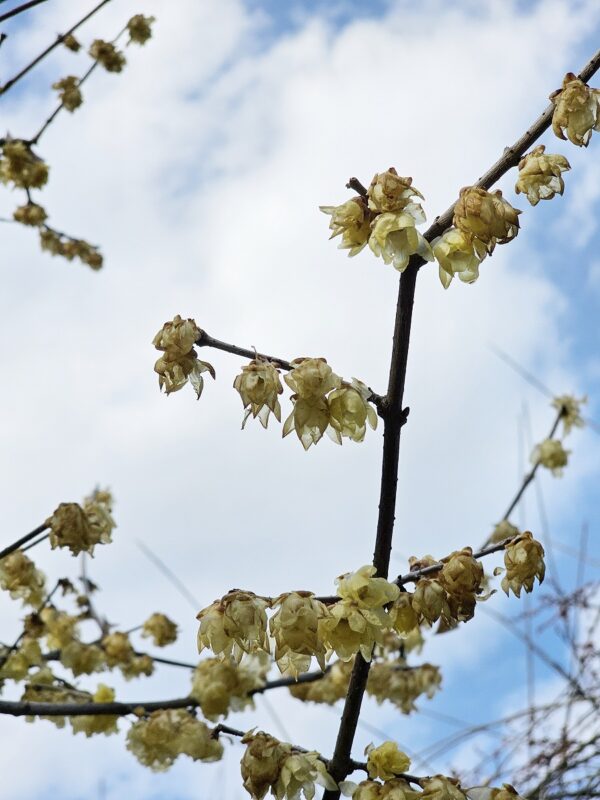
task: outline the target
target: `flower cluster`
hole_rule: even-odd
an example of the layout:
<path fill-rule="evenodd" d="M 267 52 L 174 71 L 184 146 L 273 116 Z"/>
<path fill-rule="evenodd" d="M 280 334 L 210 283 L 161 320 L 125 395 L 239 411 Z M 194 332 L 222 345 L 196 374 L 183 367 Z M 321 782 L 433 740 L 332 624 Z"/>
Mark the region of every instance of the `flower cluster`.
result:
<path fill-rule="evenodd" d="M 564 189 L 564 182 L 560 174 L 570 169 L 570 164 L 564 156 L 556 154 L 545 154 L 545 145 L 540 145 L 536 147 L 521 160 L 518 166 L 519 174 L 515 189 L 516 194 L 524 193 L 533 207 L 542 199 L 551 199 L 557 194 L 563 195 Z"/>
<path fill-rule="evenodd" d="M 83 103 L 83 99 L 79 85 L 79 79 L 74 76 L 68 76 L 52 84 L 52 88 L 58 91 L 60 100 L 63 107 L 71 113 Z"/>
<path fill-rule="evenodd" d="M 600 90 L 589 87 L 574 74 L 570 72 L 565 75 L 561 89 L 557 90 L 550 95 L 550 99 L 554 105 L 552 128 L 556 136 L 563 140 L 567 139 L 577 146 L 587 146 L 589 142 L 593 131 L 600 131 Z"/>
<path fill-rule="evenodd" d="M 587 397 L 585 396 L 579 399 L 571 395 L 562 395 L 554 398 L 551 404 L 555 409 L 561 412 L 561 419 L 563 426 L 563 435 L 568 435 L 574 427 L 582 428 L 585 424 L 584 420 L 581 415 L 581 405 L 587 403 Z"/>
<path fill-rule="evenodd" d="M 408 667 L 402 658 L 394 661 L 377 662 L 373 664 L 369 673 L 367 685 L 367 692 L 380 704 L 386 701 L 391 702 L 406 715 L 416 710 L 415 702 L 420 696 L 424 695 L 431 699 L 441 686 L 442 677 L 438 667 L 427 663 L 412 667 Z"/>
<path fill-rule="evenodd" d="M 315 793 L 315 783 L 331 790 L 337 789 L 337 785 L 326 771 L 325 765 L 317 752 L 298 752 L 289 744 L 282 742 L 262 732 L 255 733 L 249 732 L 241 740 L 247 746 L 241 761 L 241 772 L 244 787 L 254 800 L 262 800 L 269 790 L 277 800 L 299 800 L 301 791 L 307 800 L 312 800 Z"/>
<path fill-rule="evenodd" d="M 9 648 L 0 648 L 0 680 L 9 679 L 17 681 L 22 680 L 28 676 L 29 671 L 32 666 L 40 666 L 43 662 L 43 658 L 39 642 L 35 637 L 26 635 L 15 650 L 9 653 Z"/>
<path fill-rule="evenodd" d="M 283 391 L 279 375 L 279 371 L 272 363 L 257 358 L 242 368 L 242 373 L 235 378 L 233 386 L 239 393 L 243 402 L 243 406 L 246 410 L 242 424 L 243 429 L 250 415 L 254 418 L 258 417 L 263 427 L 267 428 L 269 415 L 272 411 L 277 421 L 281 422 L 281 409 L 278 397 Z"/>
<path fill-rule="evenodd" d="M 73 640 L 65 646 L 61 648 L 59 659 L 62 665 L 71 671 L 75 677 L 83 674 L 91 674 L 105 669 L 107 663 L 105 650 L 95 644 L 85 644 L 77 640 Z"/>
<path fill-rule="evenodd" d="M 331 216 L 330 224 L 331 238 L 341 235 L 340 248 L 349 250 L 349 256 L 356 255 L 368 243 L 373 253 L 401 272 L 407 267 L 411 256 L 417 253 L 426 260 L 434 260 L 429 244 L 415 226 L 425 221 L 425 215 L 421 206 L 414 198 L 424 198 L 412 185 L 412 179 L 399 176 L 393 166 L 385 172 L 375 175 L 365 198 L 358 195 L 340 206 L 321 206 L 320 210 Z"/>
<path fill-rule="evenodd" d="M 197 617 L 200 621 L 198 636 L 198 649 L 200 653 L 205 648 L 210 648 L 214 654 L 226 658 L 233 657 L 235 662 L 239 663 L 244 653 L 270 652 L 269 639 L 267 631 L 267 620 L 266 609 L 269 605 L 269 601 L 250 592 L 234 590 L 198 613 Z"/>
<path fill-rule="evenodd" d="M 123 675 L 127 680 L 138 677 L 142 674 L 148 676 L 154 672 L 154 663 L 151 657 L 147 655 L 136 655 L 127 634 L 123 632 L 117 631 L 104 636 L 101 643 L 106 657 L 106 662 L 110 668 L 118 667 Z"/>
<path fill-rule="evenodd" d="M 125 56 L 118 50 L 114 44 L 100 39 L 95 39 L 89 49 L 89 53 L 90 57 L 99 63 L 109 72 L 117 73 L 121 72 L 126 63 Z"/>
<path fill-rule="evenodd" d="M 142 14 L 137 14 L 129 19 L 126 27 L 129 35 L 129 42 L 143 45 L 151 38 L 152 34 L 151 25 L 155 21 L 155 17 L 151 16 L 146 17 Z"/>
<path fill-rule="evenodd" d="M 359 442 L 364 439 L 367 421 L 374 430 L 377 424 L 377 415 L 373 407 L 367 402 L 372 392 L 360 381 L 354 378 L 349 384 L 335 374 L 324 358 L 300 358 L 292 361 L 293 369 L 283 378 L 294 393 L 291 398 L 294 405 L 293 411 L 286 420 L 283 427 L 284 438 L 294 429 L 305 450 L 318 442 L 326 431 L 336 443 L 341 444 L 343 436 Z"/>
<path fill-rule="evenodd" d="M 568 462 L 569 450 L 565 450 L 560 440 L 547 438 L 535 447 L 531 456 L 531 460 L 534 465 L 538 463 L 550 470 L 554 476 L 561 477 L 564 468 Z"/>
<path fill-rule="evenodd" d="M 112 542 L 111 535 L 115 523 L 112 517 L 112 506 L 113 500 L 109 491 L 96 490 L 93 494 L 85 499 L 82 506 L 76 503 L 61 503 L 51 516 L 45 522 L 50 528 L 50 542 L 52 549 L 59 547 L 68 547 L 74 556 L 83 551 L 93 554 L 94 549 L 97 544 L 106 544 Z"/>
<path fill-rule="evenodd" d="M 375 780 L 365 780 L 357 784 L 351 781 L 345 781 L 340 784 L 343 794 L 351 797 L 355 800 L 417 800 L 421 795 L 421 793 L 411 789 L 409 783 L 405 780 L 401 778 L 394 778 L 381 783 Z"/>
<path fill-rule="evenodd" d="M 253 706 L 251 692 L 263 686 L 270 667 L 270 660 L 260 653 L 247 658 L 243 664 L 236 664 L 232 661 L 218 658 L 203 659 L 194 670 L 190 694 L 199 704 L 203 714 L 208 719 L 214 721 L 220 717 L 226 717 L 230 710 L 238 711 L 248 706 Z"/>
<path fill-rule="evenodd" d="M 102 268 L 103 264 L 103 257 L 96 247 L 81 239 L 72 238 L 58 232 L 46 225 L 40 229 L 40 243 L 41 249 L 48 252 L 52 255 L 59 255 L 71 262 L 75 257 L 94 270 L 98 270 Z"/>
<path fill-rule="evenodd" d="M 142 636 L 151 638 L 155 646 L 163 647 L 176 641 L 177 637 L 177 625 L 165 615 L 161 613 L 154 613 L 143 623 L 142 630 Z"/>
<path fill-rule="evenodd" d="M 74 733 L 84 733 L 87 738 L 97 734 L 111 735 L 118 732 L 118 728 L 117 724 L 118 716 L 105 714 L 103 715 L 89 715 L 75 716 L 71 718 L 71 725 Z M 108 703 L 115 701 L 115 691 L 111 688 L 103 684 L 99 684 L 97 689 L 91 699 L 94 703 Z"/>
<path fill-rule="evenodd" d="M 13 213 L 13 218 L 15 221 L 27 226 L 38 227 L 44 223 L 47 218 L 46 210 L 41 206 L 33 202 L 28 202 L 28 203 L 15 209 Z"/>
<path fill-rule="evenodd" d="M 317 660 L 322 670 L 325 668 L 326 649 L 324 644 L 319 637 L 319 623 L 327 614 L 327 610 L 323 603 L 315 599 L 313 593 L 300 591 L 282 594 L 273 602 L 278 611 L 271 617 L 269 624 L 270 632 L 275 642 L 275 660 L 281 672 L 297 677 L 299 673 L 308 671 L 313 655 Z"/>
<path fill-rule="evenodd" d="M 153 712 L 149 716 L 134 723 L 127 734 L 127 747 L 141 763 L 155 771 L 163 771 L 169 768 L 180 754 L 187 755 L 194 760 L 208 762 L 220 760 L 223 750 L 221 743 L 211 736 L 211 731 L 206 725 L 184 709 L 166 709 Z"/>
<path fill-rule="evenodd" d="M 2 146 L 2 156 L 0 160 L 0 180 L 4 183 L 11 183 L 16 187 L 25 189 L 40 188 L 44 186 L 48 180 L 49 166 L 33 152 L 30 145 L 23 140 L 7 137 Z"/>
<path fill-rule="evenodd" d="M 207 372 L 215 379 L 215 372 L 211 364 L 198 359 L 194 344 L 202 333 L 193 319 L 184 320 L 177 314 L 171 322 L 166 322 L 153 339 L 153 346 L 164 354 L 155 362 L 154 371 L 159 375 L 159 386 L 161 390 L 164 386 L 166 394 L 180 390 L 189 381 L 199 399 L 202 393 L 204 384 L 202 373 Z"/>
<path fill-rule="evenodd" d="M 397 743 L 390 741 L 384 741 L 380 746 L 375 747 L 371 744 L 364 750 L 367 757 L 367 771 L 371 779 L 380 779 L 385 781 L 390 780 L 407 771 L 411 762 L 407 755 L 399 749 Z"/>
<path fill-rule="evenodd" d="M 524 532 L 506 546 L 504 557 L 506 573 L 501 582 L 502 589 L 508 595 L 511 590 L 519 598 L 522 589 L 529 593 L 533 590 L 534 581 L 536 577 L 541 584 L 545 575 L 544 550 L 540 542 L 534 539 L 530 532 Z"/>
<path fill-rule="evenodd" d="M 36 607 L 41 605 L 45 592 L 45 575 L 36 568 L 34 562 L 19 549 L 0 560 L 0 587 L 10 593 L 11 598 L 22 600 L 24 604 Z"/>
<path fill-rule="evenodd" d="M 346 696 L 353 664 L 353 661 L 335 661 L 319 680 L 291 685 L 289 689 L 290 694 L 297 699 L 307 702 L 332 705 Z"/>

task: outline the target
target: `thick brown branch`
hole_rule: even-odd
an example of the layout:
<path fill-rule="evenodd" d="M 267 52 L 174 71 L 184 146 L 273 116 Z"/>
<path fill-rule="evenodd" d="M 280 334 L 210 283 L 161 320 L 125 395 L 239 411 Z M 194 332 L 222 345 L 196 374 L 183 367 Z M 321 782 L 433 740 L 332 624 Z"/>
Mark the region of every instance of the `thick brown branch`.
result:
<path fill-rule="evenodd" d="M 384 444 L 377 534 L 373 562 L 380 576 L 387 577 L 391 550 L 395 512 L 400 440 L 402 425 L 401 418 L 417 271 L 426 262 L 416 254 L 411 259 L 407 268 L 400 277 L 387 396 L 381 410 L 384 417 Z M 331 766 L 331 773 L 338 782 L 347 775 L 350 755 L 370 666 L 358 655 L 351 678 Z M 553 109 L 552 103 L 512 146 L 506 149 L 501 157 L 479 180 L 475 185 L 488 189 L 513 166 L 517 165 L 521 157 L 550 125 Z M 435 220 L 424 236 L 430 241 L 440 235 L 451 225 L 455 204 Z M 579 74 L 586 82 L 600 66 L 600 51 L 598 51 Z M 340 791 L 325 790 L 322 800 L 338 800 Z"/>

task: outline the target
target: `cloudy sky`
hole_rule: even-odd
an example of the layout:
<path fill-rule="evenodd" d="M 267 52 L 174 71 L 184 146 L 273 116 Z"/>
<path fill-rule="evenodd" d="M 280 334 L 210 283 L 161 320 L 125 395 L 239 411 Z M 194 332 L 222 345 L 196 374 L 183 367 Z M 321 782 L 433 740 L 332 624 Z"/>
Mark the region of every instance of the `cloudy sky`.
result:
<path fill-rule="evenodd" d="M 344 185 L 352 174 L 365 181 L 391 165 L 415 180 L 431 221 L 538 117 L 567 70 L 578 71 L 599 45 L 600 9 L 594 0 L 462 0 L 455 2 L 279 2 L 275 0 L 117 1 L 81 29 L 81 39 L 112 38 L 134 12 L 156 15 L 155 36 L 144 48 L 127 47 L 127 67 L 120 76 L 98 70 L 84 88 L 85 104 L 72 115 L 61 114 L 38 146 L 52 171 L 41 198 L 53 226 L 101 245 L 106 267 L 99 274 L 40 252 L 32 230 L 3 224 L 1 318 L 6 338 L 1 358 L 6 387 L 0 398 L 3 541 L 9 542 L 41 523 L 61 501 L 78 501 L 97 484 L 110 486 L 116 498 L 114 544 L 97 552 L 90 574 L 103 590 L 97 604 L 114 624 L 129 629 L 158 609 L 178 620 L 182 638 L 166 655 L 195 660 L 195 610 L 139 550 L 143 541 L 176 573 L 202 607 L 234 586 L 272 595 L 297 587 L 330 593 L 334 576 L 371 561 L 377 510 L 381 432 L 369 432 L 364 444 L 322 442 L 306 454 L 293 435 L 282 441 L 278 425 L 241 427 L 242 405 L 231 385 L 242 362 L 232 355 L 204 352 L 218 372 L 198 403 L 189 387 L 168 398 L 158 392 L 151 341 L 158 328 L 179 312 L 218 338 L 285 357 L 325 356 L 338 374 L 358 377 L 382 393 L 386 384 L 398 274 L 366 251 L 352 260 L 328 241 L 327 220 L 317 209 L 349 198 Z M 479 282 L 442 289 L 433 265 L 419 275 L 406 393 L 411 412 L 403 438 L 393 569 L 402 572 L 411 554 L 443 556 L 456 547 L 480 543 L 503 512 L 525 470 L 532 443 L 545 437 L 554 417 L 548 399 L 493 355 L 499 347 L 557 393 L 588 394 L 587 416 L 600 420 L 600 360 L 598 349 L 600 163 L 597 137 L 585 152 L 546 134 L 542 141 L 571 160 L 565 196 L 532 209 L 513 193 L 514 172 L 500 183 L 508 199 L 524 211 L 520 236 L 483 264 Z M 182 760 L 168 773 L 158 776 L 141 768 L 116 736 L 88 741 L 46 723 L 1 718 L 3 795 L 11 800 L 115 800 L 126 795 L 132 800 L 235 800 L 245 796 L 237 773 L 241 747 L 232 744 L 221 764 L 200 766 Z M 515 699 L 525 658 L 510 636 L 482 614 L 451 641 L 433 640 L 423 655 L 443 669 L 446 692 L 424 706 L 472 721 L 501 713 Z M 561 481 L 544 475 L 540 484 L 551 537 L 576 548 L 584 521 L 594 543 L 600 521 L 594 494 L 600 472 L 598 437 L 590 429 L 572 434 L 570 465 Z M 306 708 L 279 691 L 258 702 L 256 712 L 230 716 L 231 725 L 263 728 L 331 754 L 340 710 Z M 90 59 L 61 49 L 3 99 L 3 130 L 28 139 L 53 109 L 50 83 L 67 74 L 82 74 Z M 0 70 L 5 79 L 78 18 L 72 1 L 52 0 L 7 26 Z M 366 702 L 366 722 L 418 750 L 448 732 L 426 717 L 405 717 Z M 112 680 L 122 699 L 145 700 L 184 695 L 189 687 L 187 673 L 166 667 L 133 686 Z M 35 557 L 50 579 L 78 571 L 75 561 L 39 546 Z M 18 606 L 0 597 L 1 640 L 10 640 L 18 630 Z M 541 534 L 539 509 L 534 492 L 514 520 Z M 3 189 L 0 216 L 8 217 L 22 197 Z M 491 602 L 504 613 L 513 614 L 519 603 L 496 596 Z M 354 755 L 378 736 L 361 727 Z M 561 555 L 561 574 L 568 585 L 574 570 Z"/>

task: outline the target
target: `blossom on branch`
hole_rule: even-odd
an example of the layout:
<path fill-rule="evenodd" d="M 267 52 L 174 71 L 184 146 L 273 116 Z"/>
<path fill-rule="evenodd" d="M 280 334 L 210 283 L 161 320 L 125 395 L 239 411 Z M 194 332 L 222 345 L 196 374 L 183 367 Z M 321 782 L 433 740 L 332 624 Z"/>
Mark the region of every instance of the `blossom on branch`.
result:
<path fill-rule="evenodd" d="M 28 202 L 28 203 L 15 209 L 13 213 L 13 219 L 21 224 L 34 227 L 38 227 L 44 223 L 47 217 L 45 209 L 41 206 L 32 202 Z"/>
<path fill-rule="evenodd" d="M 339 249 L 348 249 L 350 257 L 358 254 L 366 245 L 370 237 L 372 216 L 363 197 L 357 196 L 338 206 L 319 206 L 321 211 L 331 216 L 329 227 L 332 232 L 330 239 L 341 235 L 341 240 L 338 246 Z"/>
<path fill-rule="evenodd" d="M 410 758 L 403 752 L 398 747 L 397 743 L 390 741 L 385 741 L 380 745 L 376 747 L 371 744 L 364 750 L 367 757 L 367 770 L 370 778 L 375 779 L 390 780 L 405 772 L 409 769 L 411 762 Z"/>
<path fill-rule="evenodd" d="M 554 476 L 559 477 L 562 475 L 563 469 L 568 463 L 568 457 L 571 451 L 565 450 L 560 440 L 547 438 L 534 448 L 531 457 L 531 462 L 535 465 L 538 463 L 550 470 Z"/>
<path fill-rule="evenodd" d="M 378 215 L 372 224 L 372 232 L 368 242 L 372 251 L 376 256 L 381 257 L 386 264 L 392 264 L 399 272 L 403 272 L 408 265 L 410 256 L 417 254 L 427 261 L 433 261 L 434 257 L 429 243 L 415 227 L 415 218 L 413 214 L 419 206 L 412 208 L 408 206 L 401 212 L 388 212 Z"/>
<path fill-rule="evenodd" d="M 551 404 L 554 408 L 561 412 L 561 420 L 563 424 L 563 435 L 568 435 L 574 426 L 581 428 L 585 426 L 585 422 L 581 415 L 581 405 L 587 402 L 587 395 L 579 399 L 572 395 L 562 395 L 554 398 Z"/>
<path fill-rule="evenodd" d="M 141 636 L 152 638 L 154 645 L 159 647 L 163 647 L 176 641 L 177 637 L 177 625 L 165 615 L 161 613 L 154 613 L 143 623 Z"/>
<path fill-rule="evenodd" d="M 272 411 L 277 421 L 281 422 L 281 409 L 278 397 L 284 391 L 279 376 L 279 371 L 272 363 L 259 359 L 255 359 L 242 368 L 242 373 L 235 378 L 233 386 L 239 393 L 246 411 L 242 424 L 242 430 L 251 414 L 253 418 L 258 417 L 263 427 L 267 427 L 270 414 Z"/>
<path fill-rule="evenodd" d="M 369 404 L 368 399 L 372 393 L 366 385 L 354 377 L 350 384 L 343 382 L 339 388 L 332 391 L 327 398 L 330 412 L 330 429 L 337 442 L 341 444 L 342 437 L 347 437 L 356 442 L 364 441 L 367 421 L 374 431 L 377 426 L 377 414 L 374 408 Z"/>
<path fill-rule="evenodd" d="M 424 200 L 423 196 L 412 184 L 412 177 L 400 177 L 394 167 L 390 167 L 387 171 L 374 176 L 368 191 L 368 206 L 375 213 L 400 212 L 410 207 L 415 219 L 420 222 L 424 221 L 425 217 L 423 210 L 419 203 L 413 200 L 414 195 Z"/>
<path fill-rule="evenodd" d="M 517 236 L 519 229 L 518 215 L 522 212 L 512 207 L 503 197 L 500 190 L 491 193 L 479 187 L 473 186 L 461 189 L 458 200 L 455 204 L 453 222 L 455 227 L 485 246 L 490 254 L 496 245 L 505 243 Z"/>
<path fill-rule="evenodd" d="M 465 232 L 456 228 L 450 228 L 440 237 L 433 241 L 432 246 L 434 255 L 439 264 L 439 276 L 444 288 L 448 288 L 456 274 L 462 282 L 469 283 L 475 282 L 479 276 L 479 266 L 485 257 L 487 252 L 485 245 L 479 240 Z"/>
<path fill-rule="evenodd" d="M 81 48 L 81 45 L 73 34 L 68 34 L 63 37 L 62 44 L 68 49 L 74 52 L 78 52 Z"/>
<path fill-rule="evenodd" d="M 74 733 L 82 732 L 88 737 L 98 734 L 110 735 L 118 732 L 117 721 L 119 716 L 115 715 L 83 715 L 79 716 L 73 716 L 70 721 Z M 92 702 L 99 703 L 106 703 L 115 701 L 115 691 L 111 688 L 103 684 L 99 684 L 97 689 L 92 698 Z"/>
<path fill-rule="evenodd" d="M 95 39 L 89 49 L 89 53 L 90 57 L 99 63 L 109 72 L 120 73 L 125 65 L 126 61 L 125 56 L 118 50 L 114 44 L 100 39 Z"/>
<path fill-rule="evenodd" d="M 534 539 L 532 533 L 527 531 L 508 544 L 505 549 L 504 558 L 506 573 L 501 582 L 502 589 L 508 596 L 510 590 L 519 598 L 522 588 L 528 593 L 532 592 L 536 576 L 541 585 L 545 576 L 544 549 L 540 542 Z"/>
<path fill-rule="evenodd" d="M 564 156 L 556 154 L 545 154 L 545 145 L 540 145 L 536 147 L 519 162 L 519 176 L 515 188 L 516 193 L 524 193 L 533 207 L 541 200 L 551 199 L 557 194 L 563 195 L 564 189 L 564 182 L 560 174 L 570 169 L 570 164 Z"/>
<path fill-rule="evenodd" d="M 297 591 L 282 594 L 272 604 L 279 608 L 269 621 L 270 632 L 275 641 L 275 660 L 281 672 L 296 677 L 310 668 L 311 660 L 314 655 L 323 670 L 325 667 L 325 648 L 318 635 L 319 620 L 329 615 L 326 606 L 315 598 L 311 592 Z"/>
<path fill-rule="evenodd" d="M 206 648 L 211 649 L 214 654 L 226 658 L 232 657 L 236 663 L 240 663 L 243 653 L 270 652 L 269 638 L 267 631 L 267 622 L 266 609 L 269 605 L 268 601 L 250 592 L 233 590 L 198 613 L 197 617 L 200 621 L 198 636 L 198 648 L 199 652 Z"/>
<path fill-rule="evenodd" d="M 11 183 L 16 187 L 27 189 L 43 187 L 47 183 L 49 171 L 48 165 L 32 151 L 31 146 L 23 140 L 7 137 L 2 145 L 2 156 L 0 160 L 0 180 L 4 183 Z"/>
<path fill-rule="evenodd" d="M 137 14 L 129 19 L 126 27 L 129 34 L 129 43 L 135 43 L 143 46 L 152 36 L 151 24 L 155 21 L 155 17 L 151 16 L 146 17 L 142 14 Z"/>
<path fill-rule="evenodd" d="M 211 364 L 198 359 L 194 344 L 202 332 L 193 319 L 184 320 L 177 314 L 172 321 L 165 324 L 153 339 L 153 344 L 156 349 L 165 353 L 155 362 L 154 370 L 159 376 L 159 389 L 164 387 L 166 394 L 181 390 L 189 380 L 199 400 L 202 393 L 204 384 L 202 373 L 207 372 L 215 379 L 215 371 Z"/>
<path fill-rule="evenodd" d="M 248 706 L 254 706 L 250 692 L 263 686 L 271 664 L 267 656 L 261 653 L 246 659 L 243 664 L 236 665 L 233 661 L 219 658 L 211 658 L 202 660 L 193 672 L 190 696 L 198 702 L 204 716 L 214 722 L 221 716 L 226 717 L 229 711 L 239 711 Z"/>
<path fill-rule="evenodd" d="M 34 562 L 19 549 L 0 559 L 0 587 L 9 592 L 12 599 L 21 599 L 24 604 L 36 607 L 42 604 L 45 591 L 45 575 L 36 568 Z"/>
<path fill-rule="evenodd" d="M 63 107 L 71 113 L 83 103 L 83 99 L 79 85 L 79 79 L 74 76 L 68 76 L 52 84 L 52 88 L 58 91 L 60 100 Z"/>
<path fill-rule="evenodd" d="M 142 764 L 149 767 L 154 771 L 163 771 L 169 768 L 180 754 L 186 754 L 194 760 L 209 762 L 220 760 L 223 753 L 223 748 L 220 742 L 212 737 L 210 729 L 186 710 L 182 709 L 166 709 L 153 712 L 149 716 L 134 723 L 127 734 L 127 747 Z"/>
<path fill-rule="evenodd" d="M 579 79 L 574 73 L 570 72 L 565 75 L 561 89 L 557 90 L 550 95 L 550 99 L 554 105 L 554 111 L 552 121 L 552 128 L 556 136 L 563 140 L 567 139 L 577 146 L 587 147 L 593 131 L 600 131 L 600 90 L 592 88 Z"/>

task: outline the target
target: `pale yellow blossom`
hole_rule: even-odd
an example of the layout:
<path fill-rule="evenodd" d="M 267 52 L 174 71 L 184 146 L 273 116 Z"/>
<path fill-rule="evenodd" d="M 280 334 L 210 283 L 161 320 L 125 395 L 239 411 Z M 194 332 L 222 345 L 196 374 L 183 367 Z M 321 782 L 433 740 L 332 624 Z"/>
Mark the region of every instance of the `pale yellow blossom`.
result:
<path fill-rule="evenodd" d="M 325 668 L 325 648 L 318 635 L 319 620 L 328 615 L 327 607 L 315 598 L 311 592 L 290 592 L 279 596 L 272 604 L 278 609 L 269 621 L 270 632 L 275 641 L 275 660 L 281 672 L 297 677 L 299 673 L 307 671 L 310 667 L 312 657 L 316 658 L 321 668 Z"/>
<path fill-rule="evenodd" d="M 524 193 L 533 207 L 541 200 L 551 199 L 557 194 L 563 195 L 564 189 L 564 182 L 560 174 L 570 169 L 570 164 L 564 156 L 556 154 L 545 154 L 545 145 L 538 145 L 519 162 L 519 174 L 515 189 L 516 194 Z"/>
<path fill-rule="evenodd" d="M 455 205 L 454 210 L 453 224 L 457 228 L 485 245 L 490 254 L 496 245 L 508 242 L 518 234 L 519 226 L 518 216 L 521 212 L 513 207 L 503 198 L 500 190 L 491 193 L 479 187 L 473 186 L 461 189 L 458 200 Z"/>
<path fill-rule="evenodd" d="M 74 76 L 67 76 L 52 84 L 52 88 L 58 91 L 60 100 L 63 107 L 71 113 L 82 104 L 83 100 L 82 94 L 79 85 L 79 79 Z"/>
<path fill-rule="evenodd" d="M 587 146 L 589 142 L 593 131 L 600 131 L 600 90 L 592 88 L 583 82 L 573 73 L 569 72 L 565 76 L 561 89 L 557 90 L 549 96 L 555 107 L 552 120 L 552 128 L 556 136 L 563 140 L 567 139 L 577 146 Z"/>
<path fill-rule="evenodd" d="M 368 242 L 372 251 L 376 256 L 381 257 L 386 264 L 393 264 L 394 268 L 401 272 L 407 267 L 411 256 L 417 254 L 427 261 L 432 261 L 434 256 L 429 243 L 415 227 L 415 219 L 408 207 L 399 213 L 388 212 L 378 215 L 372 224 L 372 232 Z"/>
<path fill-rule="evenodd" d="M 118 50 L 114 44 L 100 39 L 95 39 L 89 49 L 89 55 L 100 64 L 109 72 L 117 73 L 121 72 L 126 62 L 125 56 Z"/>
<path fill-rule="evenodd" d="M 74 733 L 82 732 L 88 737 L 98 734 L 110 735 L 118 732 L 117 721 L 120 718 L 116 715 L 103 714 L 105 715 L 83 715 L 71 717 L 71 725 Z M 99 703 L 109 703 L 115 701 L 115 691 L 111 688 L 103 684 L 99 684 L 97 689 L 92 698 L 92 702 Z"/>
<path fill-rule="evenodd" d="M 402 751 L 394 741 L 385 741 L 380 745 L 375 747 L 371 744 L 364 750 L 367 757 L 367 770 L 370 778 L 375 779 L 379 778 L 385 781 L 392 779 L 405 772 L 409 769 L 411 761 L 409 757 Z"/>
<path fill-rule="evenodd" d="M 176 641 L 177 637 L 177 625 L 165 615 L 160 613 L 154 613 L 143 623 L 142 636 L 152 638 L 154 644 L 159 647 L 163 647 Z"/>
<path fill-rule="evenodd" d="M 163 771 L 169 768 L 180 754 L 185 754 L 193 759 L 208 762 L 219 760 L 222 756 L 223 748 L 220 742 L 211 736 L 210 729 L 186 710 L 180 709 L 166 709 L 153 712 L 146 719 L 142 719 L 133 724 L 127 735 L 127 747 L 143 765 L 155 771 Z"/>
<path fill-rule="evenodd" d="M 129 42 L 141 45 L 145 44 L 152 36 L 152 31 L 151 27 L 153 22 L 155 22 L 155 17 L 151 16 L 146 17 L 142 14 L 136 14 L 127 22 L 127 28 L 129 35 Z"/>
<path fill-rule="evenodd" d="M 581 415 L 581 405 L 587 403 L 587 395 L 579 399 L 572 395 L 562 395 L 554 398 L 551 404 L 555 409 L 561 411 L 561 420 L 563 424 L 563 435 L 567 435 L 575 427 L 583 428 L 585 424 L 583 417 Z"/>
<path fill-rule="evenodd" d="M 242 368 L 242 372 L 235 378 L 233 386 L 240 393 L 245 411 L 242 427 L 243 429 L 250 415 L 254 418 L 258 417 L 263 427 L 267 427 L 270 412 L 272 412 L 277 420 L 281 422 L 281 409 L 278 397 L 284 391 L 279 376 L 279 371 L 274 364 L 260 359 L 255 359 Z"/>
<path fill-rule="evenodd" d="M 45 575 L 36 568 L 34 562 L 19 549 L 0 560 L 0 587 L 10 593 L 11 598 L 20 599 L 26 604 L 36 607 L 42 604 L 45 591 Z"/>
<path fill-rule="evenodd" d="M 479 267 L 486 254 L 486 248 L 484 244 L 464 231 L 453 227 L 444 232 L 442 236 L 435 240 L 432 245 L 434 255 L 439 264 L 439 277 L 444 288 L 448 288 L 456 274 L 462 282 L 469 283 L 475 282 L 479 276 Z"/>
<path fill-rule="evenodd" d="M 357 196 L 338 206 L 320 206 L 321 211 L 331 216 L 329 227 L 332 232 L 330 239 L 340 235 L 342 236 L 338 248 L 347 250 L 350 257 L 358 254 L 367 244 L 371 232 L 370 228 L 372 216 L 363 197 Z"/>
<path fill-rule="evenodd" d="M 506 573 L 502 580 L 502 588 L 508 596 L 510 590 L 519 598 L 522 588 L 528 593 L 532 591 L 536 576 L 540 584 L 544 581 L 545 574 L 544 549 L 540 542 L 534 539 L 532 533 L 527 531 L 508 544 L 505 549 L 504 558 Z"/>
<path fill-rule="evenodd" d="M 200 653 L 205 648 L 211 649 L 214 654 L 224 657 L 233 657 L 236 663 L 239 663 L 244 653 L 271 652 L 268 638 L 266 609 L 269 605 L 268 601 L 250 592 L 234 590 L 198 613 L 197 617 L 200 621 L 198 636 L 198 649 Z"/>
<path fill-rule="evenodd" d="M 357 442 L 363 441 L 365 435 L 367 422 L 374 431 L 377 426 L 377 414 L 374 408 L 369 404 L 368 399 L 372 394 L 366 385 L 354 377 L 350 384 L 344 382 L 339 389 L 332 390 L 327 399 L 329 407 L 329 421 L 333 435 L 340 444 L 343 437 L 347 437 Z"/>
<path fill-rule="evenodd" d="M 371 210 L 378 213 L 404 211 L 408 206 L 415 212 L 417 222 L 421 222 L 425 219 L 422 207 L 411 198 L 415 196 L 424 199 L 422 194 L 412 186 L 412 178 L 399 176 L 395 168 L 391 167 L 386 172 L 375 174 L 368 191 L 368 205 Z"/>
<path fill-rule="evenodd" d="M 560 440 L 554 439 L 546 439 L 534 448 L 531 457 L 531 461 L 534 465 L 538 463 L 550 470 L 554 476 L 559 477 L 563 474 L 563 468 L 568 464 L 568 457 L 571 451 L 565 449 Z"/>

